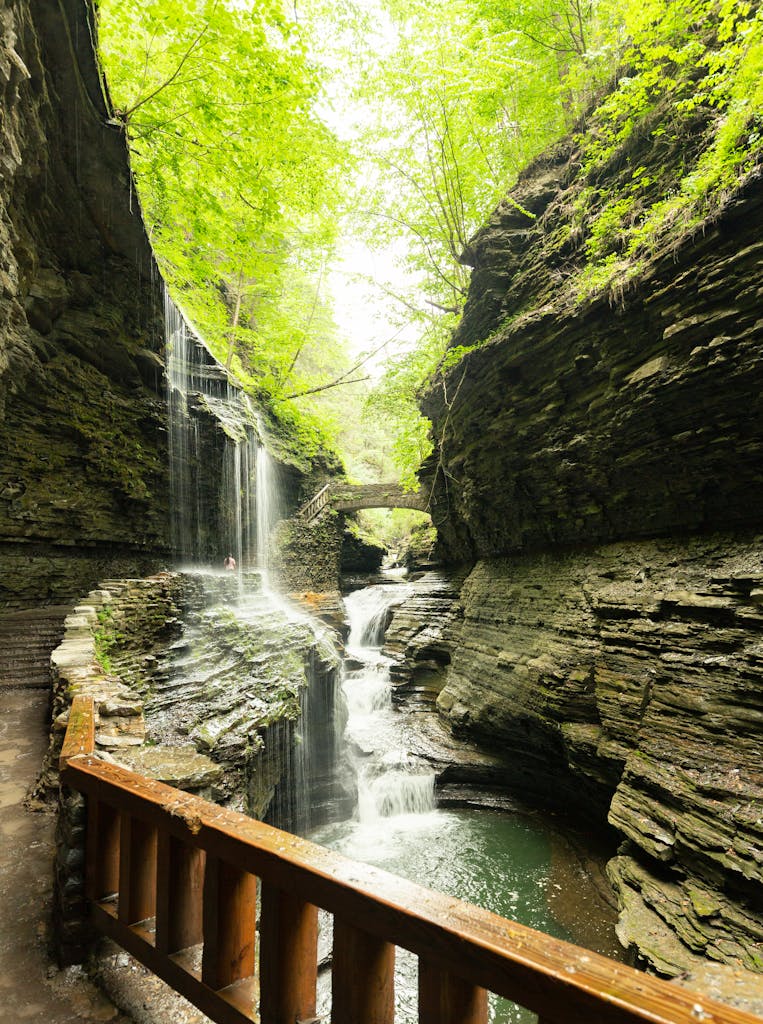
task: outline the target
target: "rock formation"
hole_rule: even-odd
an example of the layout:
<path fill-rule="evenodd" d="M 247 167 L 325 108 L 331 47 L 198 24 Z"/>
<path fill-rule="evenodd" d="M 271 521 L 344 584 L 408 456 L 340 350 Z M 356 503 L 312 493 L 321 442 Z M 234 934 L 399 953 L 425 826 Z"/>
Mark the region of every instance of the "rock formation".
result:
<path fill-rule="evenodd" d="M 72 698 L 81 694 L 94 697 L 96 716 L 96 749 L 101 757 L 112 759 L 134 771 L 278 823 L 306 827 L 303 818 L 310 802 L 315 824 L 321 822 L 323 805 L 343 795 L 335 789 L 335 691 L 338 681 L 338 660 L 332 632 L 258 594 L 254 578 L 247 581 L 248 598 L 242 600 L 239 578 L 231 574 L 165 573 L 139 580 L 106 580 L 102 589 L 92 591 L 65 621 L 65 638 L 53 654 L 53 729 L 47 762 L 37 789 L 42 797 L 56 792 L 58 756 Z"/>
<path fill-rule="evenodd" d="M 681 236 L 665 237 L 621 292 L 577 291 L 587 251 L 578 213 L 591 192 L 610 202 L 636 165 L 671 170 L 697 156 L 705 128 L 693 124 L 694 137 L 678 138 L 672 149 L 633 142 L 593 184 L 582 171 L 578 137 L 566 140 L 533 162 L 463 256 L 475 268 L 464 316 L 453 342 L 467 353 L 437 378 L 423 401 L 437 443 L 423 485 L 434 490 L 440 552 L 452 562 L 472 566 L 459 598 L 464 621 L 450 646 L 452 661 L 437 705 L 456 733 L 476 740 L 505 759 L 504 785 L 617 829 L 625 841 L 609 869 L 621 902 L 620 938 L 656 969 L 670 976 L 697 969 L 703 958 L 763 971 L 761 908 L 763 896 L 763 689 L 761 685 L 763 448 L 763 330 L 759 299 L 763 285 L 761 168 L 754 168 L 711 217 Z"/>
<path fill-rule="evenodd" d="M 89 6 L 67 2 L 60 4 L 13 4 L 0 10 L 0 82 L 3 116 L 0 122 L 0 446 L 0 545 L 3 561 L 0 602 L 21 605 L 41 599 L 72 599 L 104 574 L 142 572 L 158 566 L 168 553 L 167 520 L 168 490 L 161 352 L 163 341 L 160 283 L 132 189 L 124 138 L 111 123 L 93 54 Z"/>
<path fill-rule="evenodd" d="M 64 0 L 60 4 L 20 2 L 0 9 L 0 496 L 0 605 L 26 606 L 43 601 L 72 601 L 104 577 L 138 576 L 172 564 L 168 441 L 168 385 L 165 372 L 165 293 L 145 231 L 133 185 L 124 133 L 113 118 L 94 50 L 94 12 L 91 4 Z M 206 476 L 198 488 L 202 500 L 205 554 L 219 555 L 218 496 L 226 434 L 214 407 L 201 400 L 192 403 Z M 281 437 L 272 437 L 288 509 L 314 492 L 325 474 L 337 468 L 325 452 L 301 463 Z M 227 386 L 227 376 L 200 344 L 198 358 Z"/>

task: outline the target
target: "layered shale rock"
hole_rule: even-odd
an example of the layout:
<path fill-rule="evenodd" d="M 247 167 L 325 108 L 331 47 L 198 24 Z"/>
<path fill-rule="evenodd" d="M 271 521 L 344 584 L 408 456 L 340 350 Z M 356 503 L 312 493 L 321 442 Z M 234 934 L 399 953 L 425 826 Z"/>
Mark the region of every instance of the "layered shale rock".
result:
<path fill-rule="evenodd" d="M 760 970 L 763 776 L 760 761 L 763 697 L 760 685 L 763 569 L 759 557 L 761 537 L 716 536 L 682 542 L 630 542 L 556 555 L 535 555 L 479 562 L 462 588 L 464 621 L 439 705 L 457 734 L 476 738 L 505 759 L 504 786 L 600 822 L 605 818 L 630 840 L 610 869 L 626 910 L 618 933 L 665 973 L 678 974 L 701 955 Z"/>
<path fill-rule="evenodd" d="M 599 171 L 585 170 L 580 136 L 568 138 L 536 160 L 463 254 L 474 270 L 464 316 L 452 342 L 465 353 L 439 373 L 423 401 L 436 445 L 422 484 L 431 490 L 440 551 L 450 562 L 474 565 L 461 593 L 464 619 L 438 705 L 458 735 L 478 740 L 505 759 L 504 785 L 615 828 L 625 842 L 610 871 L 621 902 L 620 938 L 659 971 L 673 975 L 693 970 L 703 957 L 761 971 L 763 885 L 761 757 L 763 734 L 760 594 L 763 580 L 763 321 L 759 318 L 763 268 L 761 168 L 749 166 L 743 183 L 689 232 L 663 236 L 620 291 L 592 288 L 586 262 L 595 248 L 591 225 L 621 197 L 634 198 L 633 168 L 645 169 L 667 196 L 705 146 L 715 118 L 707 109 L 658 139 L 657 127 L 671 112 L 657 103 L 647 124 Z"/>
<path fill-rule="evenodd" d="M 163 337 L 160 283 L 131 186 L 125 143 L 121 133 L 111 125 L 94 57 L 88 5 L 14 4 L 0 10 L 0 283 L 0 451 L 0 549 L 3 561 L 0 602 L 20 606 L 42 599 L 74 599 L 86 584 L 111 573 L 134 574 L 154 569 L 166 555 L 168 490 L 161 352 Z"/>
<path fill-rule="evenodd" d="M 745 229 L 763 221 L 763 193 L 759 181 L 730 203 L 721 221 L 708 225 L 701 237 L 651 263 L 623 307 L 614 309 L 604 296 L 577 308 L 546 303 L 501 328 L 495 339 L 468 353 L 424 402 L 439 446 L 435 515 L 444 551 L 450 559 L 485 557 L 531 548 L 759 524 L 763 486 L 763 339 L 758 296 L 763 272 L 763 242 Z M 522 232 L 522 243 L 512 241 L 518 211 L 501 209 L 475 245 L 478 264 L 472 288 L 477 292 L 496 277 L 502 244 L 518 248 L 507 265 L 503 308 L 512 308 L 514 261 L 533 260 L 532 239 L 542 228 Z M 469 308 L 458 339 L 472 344 L 486 324 Z M 556 204 L 547 201 L 541 223 L 553 224 Z M 553 278 L 553 266 L 540 265 L 536 270 Z"/>
<path fill-rule="evenodd" d="M 304 616 L 253 590 L 254 580 L 248 580 L 248 597 L 242 598 L 239 578 L 229 573 L 165 573 L 141 580 L 108 580 L 67 618 L 65 638 L 53 655 L 54 685 L 54 722 L 50 750 L 38 790 L 40 795 L 55 792 L 57 760 L 72 698 L 79 693 L 94 697 L 97 752 L 135 771 L 282 824 L 300 826 L 311 802 L 315 823 L 322 820 L 323 809 L 334 797 L 336 744 L 334 706 L 338 675 L 338 658 L 331 633 Z"/>

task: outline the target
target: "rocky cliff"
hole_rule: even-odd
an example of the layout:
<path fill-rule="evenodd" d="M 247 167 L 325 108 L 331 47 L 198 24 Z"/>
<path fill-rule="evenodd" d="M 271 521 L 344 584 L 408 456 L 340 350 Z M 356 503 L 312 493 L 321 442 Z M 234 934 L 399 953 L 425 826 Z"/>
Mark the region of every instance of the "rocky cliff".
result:
<path fill-rule="evenodd" d="M 761 600 L 763 593 L 763 322 L 760 317 L 763 270 L 761 167 L 754 160 L 708 215 L 660 238 L 619 280 L 597 288 L 590 266 L 607 212 L 634 196 L 635 170 L 663 188 L 662 202 L 696 163 L 712 134 L 714 114 L 700 112 L 662 138 L 670 104 L 659 104 L 602 169 L 587 167 L 579 132 L 536 160 L 463 254 L 474 270 L 464 316 L 453 342 L 454 351 L 423 400 L 437 443 L 423 485 L 432 489 L 441 552 L 452 562 L 473 566 L 461 592 L 462 622 L 438 704 L 453 729 L 505 757 L 504 785 L 616 828 L 625 841 L 609 870 L 621 901 L 620 937 L 657 970 L 672 975 L 695 970 L 703 957 L 762 971 L 763 839 Z M 612 259 L 630 259 L 614 233 Z"/>
<path fill-rule="evenodd" d="M 161 350 L 164 343 L 160 283 L 133 193 L 124 138 L 110 122 L 94 56 L 88 4 L 5 4 L 0 12 L 0 80 L 2 112 L 0 123 L 0 446 L 0 547 L 3 567 L 0 602 L 20 605 L 47 598 L 69 599 L 103 574 L 144 572 L 166 557 L 168 492 Z"/>
<path fill-rule="evenodd" d="M 170 528 L 170 468 L 168 436 L 168 384 L 165 363 L 165 329 L 176 327 L 177 314 L 165 310 L 163 285 L 145 232 L 131 174 L 125 137 L 113 117 L 95 54 L 94 12 L 91 3 L 22 2 L 0 6 L 0 481 L 0 605 L 23 606 L 48 600 L 69 601 L 104 577 L 136 576 L 165 567 L 185 548 Z M 220 501 L 227 437 L 237 434 L 203 395 L 187 400 L 199 447 L 187 473 L 195 489 L 193 501 L 185 494 L 184 524 L 198 536 L 203 559 L 220 559 L 230 531 Z M 266 429 L 277 459 L 286 510 L 314 492 L 327 474 L 337 471 L 336 459 L 322 452 L 311 459 L 302 457 L 284 431 L 265 411 Z M 194 342 L 196 364 L 223 390 L 229 387 L 227 375 L 201 344 Z"/>

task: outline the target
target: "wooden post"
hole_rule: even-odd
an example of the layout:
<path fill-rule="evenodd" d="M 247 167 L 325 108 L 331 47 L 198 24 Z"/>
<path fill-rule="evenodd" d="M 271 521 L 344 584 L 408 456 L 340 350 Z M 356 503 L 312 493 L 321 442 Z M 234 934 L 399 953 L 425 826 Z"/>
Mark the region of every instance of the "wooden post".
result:
<path fill-rule="evenodd" d="M 394 974 L 395 946 L 335 918 L 334 927 L 332 981 L 332 1024 L 394 1024 Z"/>
<path fill-rule="evenodd" d="M 208 854 L 206 859 L 203 898 L 203 927 L 202 982 L 213 990 L 219 990 L 254 974 L 255 950 L 256 877 Z"/>
<path fill-rule="evenodd" d="M 419 980 L 418 984 L 419 998 L 419 1024 L 486 1024 L 488 1012 L 487 991 L 454 976 L 442 972 L 433 962 L 420 958 L 419 963 Z"/>
<path fill-rule="evenodd" d="M 160 832 L 158 838 L 157 861 L 156 947 L 159 952 L 170 954 L 201 942 L 203 937 L 202 918 L 202 903 L 205 855 L 203 850 L 192 847 L 165 832 Z"/>
<path fill-rule="evenodd" d="M 99 901 L 118 892 L 119 886 L 120 833 L 121 818 L 118 810 L 98 800 L 95 796 L 90 796 L 87 802 L 86 882 L 86 895 L 90 900 Z"/>
<path fill-rule="evenodd" d="M 119 894 L 118 919 L 123 923 L 129 925 L 154 917 L 156 910 L 156 867 L 157 829 L 141 820 L 123 812 L 121 822 L 120 839 Z"/>
<path fill-rule="evenodd" d="M 260 940 L 260 1017 L 262 1024 L 292 1024 L 313 1019 L 316 1011 L 318 914 L 317 907 L 304 902 L 291 893 L 263 883 L 261 891 Z"/>

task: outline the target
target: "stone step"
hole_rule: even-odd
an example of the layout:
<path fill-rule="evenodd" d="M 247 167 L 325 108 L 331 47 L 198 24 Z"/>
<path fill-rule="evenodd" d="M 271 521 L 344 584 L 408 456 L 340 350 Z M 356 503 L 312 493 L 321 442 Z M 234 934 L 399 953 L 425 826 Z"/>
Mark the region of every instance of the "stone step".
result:
<path fill-rule="evenodd" d="M 49 666 L 51 653 L 63 637 L 63 620 L 70 609 L 66 607 L 51 606 L 44 608 L 0 614 L 0 689 L 48 689 L 51 681 Z"/>

